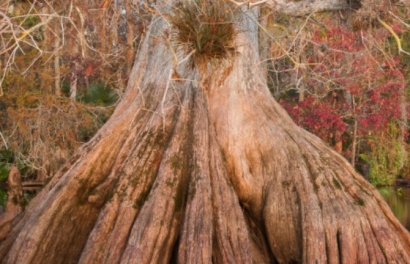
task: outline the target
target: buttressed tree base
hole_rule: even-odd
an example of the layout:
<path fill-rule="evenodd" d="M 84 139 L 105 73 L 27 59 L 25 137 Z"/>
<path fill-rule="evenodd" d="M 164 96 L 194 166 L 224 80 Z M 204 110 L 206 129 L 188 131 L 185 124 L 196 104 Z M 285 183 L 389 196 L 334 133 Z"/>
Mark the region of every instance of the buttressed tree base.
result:
<path fill-rule="evenodd" d="M 377 191 L 357 173 L 346 160 L 315 136 L 296 126 L 287 114 L 270 95 L 258 53 L 258 7 L 230 5 L 223 1 L 198 1 L 160 4 L 150 7 L 154 14 L 135 62 L 126 92 L 112 116 L 91 141 L 83 146 L 51 180 L 22 213 L 2 224 L 0 230 L 0 258 L 3 263 L 209 263 L 410 263 L 410 235 L 394 216 Z M 188 19 L 195 28 L 191 33 L 177 22 L 181 16 L 195 16 Z M 307 1 L 309 5 L 318 4 L 316 11 L 333 9 L 328 7 L 319 8 L 320 4 L 339 3 L 343 1 Z M 230 23 L 231 35 L 218 27 L 226 26 Z M 183 12 L 197 8 L 203 15 Z M 221 10 L 228 14 L 235 12 L 226 22 Z"/>

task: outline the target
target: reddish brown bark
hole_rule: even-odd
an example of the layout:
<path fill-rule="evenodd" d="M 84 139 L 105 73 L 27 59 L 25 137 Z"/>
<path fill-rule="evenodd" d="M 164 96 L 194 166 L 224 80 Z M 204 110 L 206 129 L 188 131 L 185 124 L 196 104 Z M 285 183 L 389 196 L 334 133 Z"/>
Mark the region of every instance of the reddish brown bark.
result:
<path fill-rule="evenodd" d="M 406 263 L 410 261 L 410 235 L 395 218 L 377 191 L 358 174 L 346 160 L 316 137 L 297 127 L 271 96 L 259 66 L 256 15 L 248 11 L 241 21 L 242 29 L 236 40 L 237 55 L 199 71 L 176 64 L 170 47 L 166 45 L 168 23 L 162 17 L 154 17 L 133 69 L 125 95 L 111 118 L 90 142 L 81 148 L 32 202 L 0 244 L 0 257 L 3 263 L 239 263 L 316 263 Z M 176 74 L 181 77 L 177 80 L 169 79 Z"/>

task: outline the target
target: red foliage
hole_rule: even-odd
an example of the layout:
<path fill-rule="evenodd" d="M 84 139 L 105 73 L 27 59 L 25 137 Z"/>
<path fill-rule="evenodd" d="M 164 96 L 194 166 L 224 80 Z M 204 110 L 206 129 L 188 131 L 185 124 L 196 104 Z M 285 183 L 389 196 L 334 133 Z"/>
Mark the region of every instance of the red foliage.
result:
<path fill-rule="evenodd" d="M 363 136 L 380 133 L 387 130 L 389 122 L 399 119 L 401 115 L 400 102 L 400 94 L 403 90 L 405 84 L 403 74 L 403 70 L 400 66 L 398 58 L 393 57 L 382 49 L 386 44 L 390 33 L 383 28 L 373 30 L 372 33 L 350 30 L 344 26 L 332 24 L 331 19 L 324 22 L 329 28 L 318 27 L 313 33 L 310 49 L 314 51 L 307 60 L 308 68 L 303 72 L 309 96 L 299 103 L 296 98 L 287 97 L 279 102 L 285 107 L 296 123 L 317 135 L 327 142 L 333 145 L 339 142 L 344 134 L 349 137 L 354 119 L 358 122 L 358 134 Z M 395 30 L 400 31 L 399 26 L 393 25 Z"/>
<path fill-rule="evenodd" d="M 327 142 L 333 145 L 341 140 L 341 137 L 346 130 L 347 126 L 342 117 L 339 107 L 343 108 L 343 106 L 333 100 L 319 100 L 309 96 L 304 101 L 296 103 L 294 102 L 286 102 L 282 99 L 280 102 L 292 117 L 296 123 L 320 137 Z M 338 107 L 334 107 L 333 103 L 338 104 Z"/>

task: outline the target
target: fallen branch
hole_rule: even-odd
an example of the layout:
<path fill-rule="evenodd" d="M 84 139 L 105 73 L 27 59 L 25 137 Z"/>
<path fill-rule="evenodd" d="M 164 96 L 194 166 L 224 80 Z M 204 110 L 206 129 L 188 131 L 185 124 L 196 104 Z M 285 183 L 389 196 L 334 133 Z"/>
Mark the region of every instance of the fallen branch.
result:
<path fill-rule="evenodd" d="M 398 48 L 398 52 L 400 53 L 404 53 L 408 55 L 410 55 L 410 53 L 404 50 L 403 50 L 401 41 L 397 34 L 394 31 L 391 26 L 390 26 L 385 22 L 379 18 L 377 18 L 378 22 L 382 25 L 391 33 L 395 40 Z"/>

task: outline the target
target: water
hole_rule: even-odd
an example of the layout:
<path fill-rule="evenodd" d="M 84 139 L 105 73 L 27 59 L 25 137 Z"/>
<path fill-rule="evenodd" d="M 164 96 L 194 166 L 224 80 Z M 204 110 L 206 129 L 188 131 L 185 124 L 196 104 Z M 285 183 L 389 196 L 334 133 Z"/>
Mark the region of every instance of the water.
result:
<path fill-rule="evenodd" d="M 410 231 L 410 188 L 402 187 L 397 188 L 391 187 L 383 188 L 379 189 L 379 191 L 382 195 L 392 210 L 394 214 L 401 223 Z"/>

